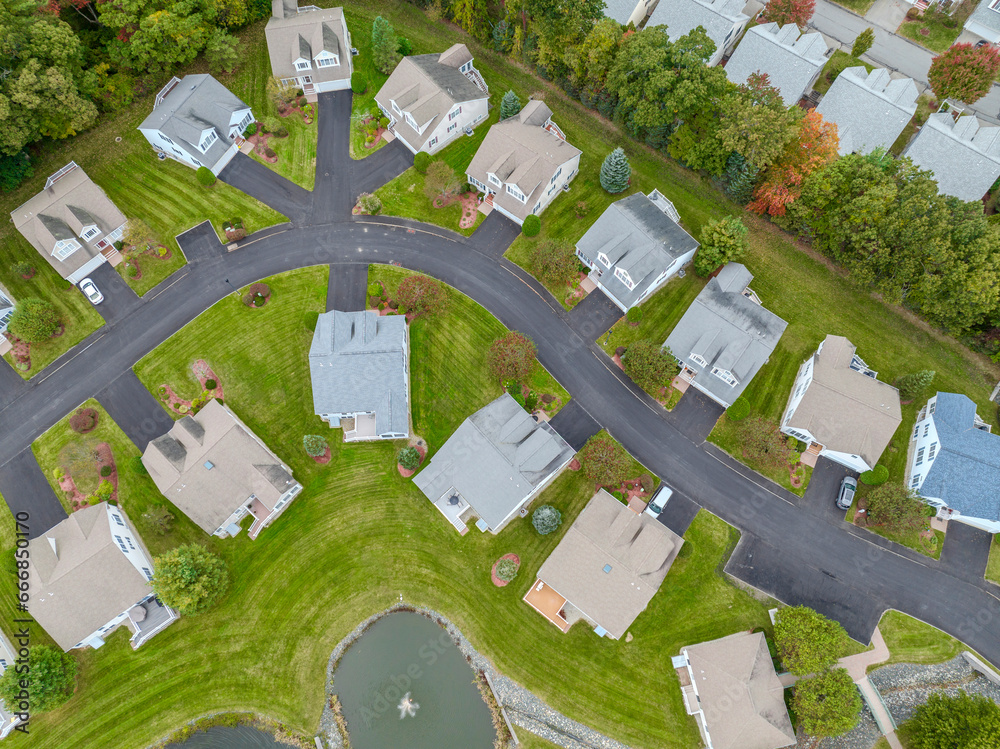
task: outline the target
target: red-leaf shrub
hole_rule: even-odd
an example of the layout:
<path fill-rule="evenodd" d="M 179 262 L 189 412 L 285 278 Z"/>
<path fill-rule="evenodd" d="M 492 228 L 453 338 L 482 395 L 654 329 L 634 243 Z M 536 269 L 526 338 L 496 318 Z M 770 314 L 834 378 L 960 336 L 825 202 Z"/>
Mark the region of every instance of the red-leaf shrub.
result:
<path fill-rule="evenodd" d="M 775 22 L 782 26 L 790 23 L 802 27 L 806 27 L 814 12 L 815 6 L 815 0 L 769 0 L 762 13 L 764 22 Z"/>
<path fill-rule="evenodd" d="M 936 96 L 943 98 L 953 98 L 968 104 L 974 103 L 988 93 L 1000 68 L 1000 51 L 991 44 L 976 48 L 970 43 L 954 44 L 950 49 L 933 59 L 928 75 L 929 82 Z"/>
<path fill-rule="evenodd" d="M 434 279 L 421 275 L 412 275 L 403 280 L 397 290 L 395 298 L 400 308 L 404 308 L 415 315 L 435 314 L 444 310 L 447 303 L 446 293 L 442 284 Z"/>
<path fill-rule="evenodd" d="M 487 353 L 487 364 L 492 374 L 502 382 L 526 380 L 530 375 L 536 363 L 536 349 L 534 343 L 527 337 L 516 331 L 510 331 L 502 337 L 495 340 Z"/>
<path fill-rule="evenodd" d="M 69 426 L 75 432 L 83 434 L 91 431 L 96 427 L 97 419 L 97 412 L 93 409 L 88 408 L 86 409 L 80 409 L 69 418 Z"/>
<path fill-rule="evenodd" d="M 248 292 L 253 296 L 259 295 L 269 299 L 271 293 L 268 285 L 262 282 L 257 282 L 250 285 Z"/>

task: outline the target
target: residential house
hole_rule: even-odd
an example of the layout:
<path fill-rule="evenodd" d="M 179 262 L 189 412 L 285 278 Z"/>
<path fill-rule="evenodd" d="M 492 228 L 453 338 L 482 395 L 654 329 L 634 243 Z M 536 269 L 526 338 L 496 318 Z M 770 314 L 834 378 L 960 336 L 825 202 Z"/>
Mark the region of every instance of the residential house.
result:
<path fill-rule="evenodd" d="M 24 713 L 12 713 L 1 699 L 0 700 L 0 739 L 6 738 L 16 727 L 24 722 L 25 718 Z M 13 667 L 17 659 L 17 652 L 4 632 L 0 631 L 0 676 L 9 668 Z M 23 638 L 19 641 L 25 648 L 29 643 L 28 638 Z"/>
<path fill-rule="evenodd" d="M 728 409 L 770 357 L 788 323 L 763 307 L 759 298 L 748 286 L 753 277 L 746 267 L 738 263 L 728 263 L 701 291 L 678 322 L 664 344 L 681 365 L 680 377 Z"/>
<path fill-rule="evenodd" d="M 840 154 L 860 153 L 866 154 L 878 149 L 888 150 L 902 132 L 916 111 L 918 91 L 913 80 L 909 78 L 892 79 L 888 70 L 879 68 L 869 72 L 862 65 L 845 69 L 834 82 L 816 110 L 826 121 L 837 124 Z"/>
<path fill-rule="evenodd" d="M 284 84 L 302 89 L 307 96 L 316 93 L 348 89 L 353 71 L 351 40 L 342 7 L 322 9 L 315 6 L 298 7 L 297 0 L 272 0 L 272 15 L 265 26 L 265 34 L 271 65 L 272 74 Z"/>
<path fill-rule="evenodd" d="M 746 83 L 751 75 L 758 72 L 767 74 L 771 85 L 778 89 L 786 106 L 794 106 L 812 86 L 826 63 L 829 50 L 821 34 L 813 33 L 801 34 L 796 24 L 787 24 L 782 27 L 772 22 L 753 27 L 745 35 L 726 65 L 725 70 L 729 80 L 738 85 Z"/>
<path fill-rule="evenodd" d="M 971 202 L 981 200 L 1000 175 L 1000 127 L 981 125 L 975 114 L 956 118 L 950 113 L 931 114 L 904 152 L 919 168 L 931 171 L 938 184 L 938 192 Z"/>
<path fill-rule="evenodd" d="M 380 316 L 374 311 L 349 312 L 332 311 L 319 315 L 309 354 L 314 412 L 333 427 L 343 427 L 345 441 L 406 438 L 410 434 L 409 423 L 408 331 L 404 315 Z"/>
<path fill-rule="evenodd" d="M 611 204 L 576 244 L 576 254 L 579 260 L 591 270 L 589 278 L 624 312 L 642 302 L 692 259 L 699 244 L 679 225 L 679 216 L 673 204 L 656 190 L 647 195 L 637 193 Z"/>
<path fill-rule="evenodd" d="M 575 451 L 546 421 L 537 422 L 508 393 L 504 394 L 466 419 L 414 479 L 415 484 L 445 517 L 463 534 L 467 531 L 466 523 L 473 515 L 478 517 L 477 527 L 482 531 L 498 532 L 523 507 L 542 491 L 572 459 Z"/>
<path fill-rule="evenodd" d="M 105 262 L 119 263 L 121 256 L 113 245 L 123 235 L 126 218 L 108 197 L 74 161 L 47 178 L 44 190 L 10 213 L 15 227 L 51 266 L 65 279 L 75 284 L 82 280 Z"/>
<path fill-rule="evenodd" d="M 877 379 L 877 374 L 856 353 L 856 348 L 846 337 L 828 335 L 818 348 L 800 367 L 781 422 L 781 431 L 808 444 L 808 453 L 826 457 L 855 471 L 861 472 L 873 469 L 901 422 L 901 411 L 898 389 Z"/>
<path fill-rule="evenodd" d="M 173 77 L 157 95 L 152 112 L 138 128 L 157 152 L 161 159 L 169 157 L 195 168 L 206 167 L 217 176 L 237 153 L 243 141 L 243 133 L 254 119 L 251 108 L 211 76 L 206 74 L 187 75 L 182 79 Z"/>
<path fill-rule="evenodd" d="M 669 37 L 674 40 L 688 34 L 700 25 L 717 47 L 706 64 L 710 66 L 717 65 L 738 41 L 750 18 L 742 12 L 747 0 L 659 0 L 646 23 L 647 28 L 659 25 L 666 25 Z"/>
<path fill-rule="evenodd" d="M 657 0 L 606 0 L 604 14 L 624 26 L 631 24 L 638 29 L 650 13 Z"/>
<path fill-rule="evenodd" d="M 940 515 L 975 526 L 994 534 L 1000 533 L 1000 436 L 991 433 L 991 426 L 976 413 L 976 404 L 965 395 L 937 392 L 918 414 L 912 437 L 906 477 L 907 485 L 929 504 L 938 508 Z"/>
<path fill-rule="evenodd" d="M 703 741 L 707 749 L 777 749 L 796 745 L 796 736 L 784 702 L 784 688 L 775 671 L 764 633 L 741 632 L 722 638 L 686 647 L 672 661 L 680 680 L 687 713 L 696 717 Z"/>
<path fill-rule="evenodd" d="M 167 433 L 151 441 L 142 456 L 142 461 L 160 492 L 205 532 L 223 538 L 237 535 L 242 530 L 241 523 L 248 514 L 253 518 L 248 535 L 253 540 L 285 510 L 303 487 L 293 479 L 291 471 L 232 411 L 213 398 L 195 415 L 185 416 L 176 422 Z"/>
<path fill-rule="evenodd" d="M 28 577 L 30 614 L 64 650 L 88 647 L 99 648 L 111 632 L 124 624 L 132 631 L 131 644 L 135 649 L 177 619 L 180 615 L 157 599 L 150 584 L 154 570 L 151 556 L 122 508 L 103 502 L 77 511 L 48 531 L 29 542 Z"/>
<path fill-rule="evenodd" d="M 965 23 L 964 27 L 965 31 L 969 32 L 992 44 L 1000 44 L 1000 0 L 984 0 L 977 4 Z"/>
<path fill-rule="evenodd" d="M 683 543 L 683 539 L 666 526 L 647 514 L 634 511 L 601 488 L 592 498 L 542 565 L 524 600 L 565 633 L 573 623 L 582 619 L 595 629 L 597 634 L 615 639 L 621 639 L 637 617 L 644 611 L 664 580 Z"/>
<path fill-rule="evenodd" d="M 12 343 L 3 335 L 7 330 L 10 321 L 13 316 L 14 308 L 14 303 L 6 294 L 2 287 L 0 287 L 0 356 L 9 352 L 12 348 Z"/>
<path fill-rule="evenodd" d="M 493 125 L 471 161 L 466 173 L 468 182 L 487 194 L 484 202 L 521 225 L 528 214 L 540 215 L 559 192 L 566 189 L 579 170 L 580 150 L 567 142 L 564 135 L 551 119 L 552 111 L 540 100 L 531 100 L 514 116 Z"/>
<path fill-rule="evenodd" d="M 474 66 L 473 56 L 464 44 L 458 43 L 441 53 L 409 56 L 402 59 L 376 95 L 375 102 L 390 122 L 389 129 L 414 154 L 422 150 L 433 155 L 464 132 L 469 132 L 488 115 L 489 90 L 482 76 Z"/>

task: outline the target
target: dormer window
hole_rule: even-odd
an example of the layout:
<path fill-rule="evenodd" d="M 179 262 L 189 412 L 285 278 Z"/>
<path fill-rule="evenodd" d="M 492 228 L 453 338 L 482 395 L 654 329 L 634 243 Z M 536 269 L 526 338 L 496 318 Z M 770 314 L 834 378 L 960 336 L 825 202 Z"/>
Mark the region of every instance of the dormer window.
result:
<path fill-rule="evenodd" d="M 714 367 L 712 370 L 712 374 L 718 377 L 732 387 L 737 385 L 739 382 L 730 371 Z"/>
<path fill-rule="evenodd" d="M 63 260 L 81 247 L 80 243 L 74 239 L 70 238 L 57 241 L 52 254 L 59 260 Z"/>
<path fill-rule="evenodd" d="M 619 279 L 623 283 L 631 290 L 634 289 L 635 284 L 634 283 L 627 272 L 621 268 L 616 268 L 615 273 L 615 277 Z"/>
<path fill-rule="evenodd" d="M 315 58 L 317 68 L 322 68 L 334 66 L 339 66 L 339 56 L 323 51 L 320 55 Z"/>
<path fill-rule="evenodd" d="M 297 71 L 306 71 L 311 69 L 311 65 L 309 61 L 304 59 L 300 59 L 295 61 L 295 67 Z"/>
<path fill-rule="evenodd" d="M 214 130 L 210 130 L 205 135 L 199 144 L 199 148 L 204 154 L 208 149 L 217 139 L 217 134 Z"/>
<path fill-rule="evenodd" d="M 402 114 L 400 109 L 394 100 L 390 102 L 393 111 L 398 114 Z"/>
<path fill-rule="evenodd" d="M 707 360 L 699 354 L 692 353 L 689 358 L 692 362 L 702 367 L 707 367 Z"/>
<path fill-rule="evenodd" d="M 511 195 L 523 203 L 526 202 L 526 197 L 515 184 L 507 184 L 506 189 L 507 193 Z"/>
<path fill-rule="evenodd" d="M 415 130 L 418 130 L 418 127 L 415 121 L 409 113 L 405 113 L 404 118 L 406 122 L 409 126 Z"/>
<path fill-rule="evenodd" d="M 610 260 L 608 256 L 603 252 L 599 252 L 597 257 L 600 262 L 606 267 L 610 268 Z"/>
<path fill-rule="evenodd" d="M 502 181 L 494 174 L 489 172 L 488 177 L 488 181 L 492 184 L 498 186 L 502 186 Z"/>
<path fill-rule="evenodd" d="M 91 225 L 83 228 L 83 229 L 80 235 L 82 239 L 86 241 L 90 241 L 98 236 L 101 232 L 99 228 L 95 225 Z"/>
<path fill-rule="evenodd" d="M 460 68 L 460 72 L 465 73 L 469 72 L 473 66 L 473 61 L 470 61 L 464 64 Z M 1000 0 L 997 0 L 998 3 Z"/>

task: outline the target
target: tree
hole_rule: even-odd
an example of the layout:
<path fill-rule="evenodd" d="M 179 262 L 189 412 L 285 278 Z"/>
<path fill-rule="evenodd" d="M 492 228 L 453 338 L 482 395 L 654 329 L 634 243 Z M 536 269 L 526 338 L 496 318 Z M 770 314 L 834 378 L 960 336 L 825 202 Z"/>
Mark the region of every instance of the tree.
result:
<path fill-rule="evenodd" d="M 303 447 L 305 451 L 309 456 L 314 458 L 324 456 L 328 448 L 328 442 L 322 435 L 309 434 L 303 436 Z"/>
<path fill-rule="evenodd" d="M 598 484 L 617 488 L 627 479 L 632 468 L 632 462 L 631 458 L 621 445 L 607 433 L 602 431 L 590 438 L 576 457 L 581 464 L 586 477 Z"/>
<path fill-rule="evenodd" d="M 788 24 L 794 24 L 800 27 L 806 27 L 815 10 L 815 0 L 768 0 L 763 12 L 763 19 L 767 22 L 774 22 L 781 26 Z"/>
<path fill-rule="evenodd" d="M 800 111 L 798 107 L 787 108 L 779 92 L 771 83 L 767 74 L 753 73 L 736 91 L 723 100 L 720 116 L 720 126 L 718 137 L 726 153 L 737 152 L 759 170 L 765 169 L 782 154 L 786 145 L 795 137 Z"/>
<path fill-rule="evenodd" d="M 372 33 L 372 57 L 373 63 L 378 70 L 384 74 L 390 74 L 401 58 L 398 52 L 399 39 L 389 21 L 378 15 L 373 22 Z"/>
<path fill-rule="evenodd" d="M 488 367 L 493 376 L 501 382 L 519 382 L 528 378 L 536 365 L 536 347 L 531 339 L 516 331 L 510 331 L 494 341 L 487 352 L 486 361 Z"/>
<path fill-rule="evenodd" d="M 73 694 L 78 666 L 76 659 L 69 653 L 64 653 L 48 645 L 37 645 L 29 649 L 27 673 L 23 673 L 21 668 L 8 667 L 0 678 L 0 697 L 4 702 L 7 710 L 11 712 L 29 712 L 36 714 L 53 709 L 66 702 Z"/>
<path fill-rule="evenodd" d="M 491 31 L 486 0 L 453 0 L 451 7 L 453 20 L 464 30 L 479 41 L 485 41 L 490 35 Z"/>
<path fill-rule="evenodd" d="M 206 40 L 204 54 L 210 70 L 215 75 L 227 71 L 232 71 L 240 60 L 239 47 L 239 40 L 222 29 L 217 28 L 210 31 Z"/>
<path fill-rule="evenodd" d="M 532 524 L 536 531 L 541 535 L 547 535 L 557 530 L 561 523 L 562 519 L 561 513 L 554 507 L 550 505 L 543 505 L 534 510 L 532 517 Z"/>
<path fill-rule="evenodd" d="M 1000 68 L 1000 50 L 989 44 L 977 48 L 970 43 L 962 43 L 954 45 L 944 53 L 933 58 L 928 75 L 928 80 L 932 89 L 937 97 L 957 99 L 967 104 L 973 104 L 988 93 Z"/>
<path fill-rule="evenodd" d="M 1000 706 L 985 696 L 977 694 L 973 695 L 960 691 L 955 697 L 942 692 L 931 693 L 926 703 L 917 707 L 911 719 L 906 722 L 907 745 L 913 749 L 989 749 L 996 746 L 996 737 L 1000 735 Z"/>
<path fill-rule="evenodd" d="M 700 276 L 708 276 L 718 268 L 728 263 L 741 260 L 747 250 L 749 233 L 739 216 L 730 215 L 718 220 L 710 219 L 701 232 L 700 245 L 694 258 L 694 269 Z"/>
<path fill-rule="evenodd" d="M 3 155 L 0 149 L 0 192 L 9 192 L 15 189 L 25 180 L 33 176 L 33 170 L 28 152 L 24 150 L 12 155 Z"/>
<path fill-rule="evenodd" d="M 502 98 L 500 105 L 500 121 L 518 114 L 522 107 L 520 100 L 516 93 L 512 90 L 508 90 Z"/>
<path fill-rule="evenodd" d="M 551 239 L 547 239 L 538 242 L 534 247 L 532 253 L 532 267 L 537 278 L 546 284 L 558 286 L 568 283 L 575 273 L 578 266 L 572 246 L 565 242 Z"/>
<path fill-rule="evenodd" d="M 626 374 L 645 391 L 655 395 L 659 393 L 660 388 L 667 384 L 672 377 L 677 373 L 677 368 L 673 357 L 658 344 L 648 339 L 641 339 L 630 344 L 621 359 Z"/>
<path fill-rule="evenodd" d="M 25 298 L 16 303 L 13 314 L 7 327 L 11 334 L 24 341 L 31 343 L 41 343 L 52 337 L 59 327 L 60 323 L 60 317 L 58 311 L 50 303 L 38 298 Z"/>
<path fill-rule="evenodd" d="M 784 668 L 796 675 L 800 676 L 823 671 L 844 654 L 849 642 L 848 635 L 841 625 L 804 606 L 784 607 L 776 613 L 774 629 L 775 643 Z"/>
<path fill-rule="evenodd" d="M 733 201 L 744 206 L 751 201 L 761 170 L 755 166 L 739 153 L 734 152 L 728 157 L 725 174 L 725 184 L 724 191 Z"/>
<path fill-rule="evenodd" d="M 462 183 L 454 168 L 444 161 L 439 160 L 431 163 L 427 168 L 424 187 L 425 194 L 430 200 L 445 199 L 455 194 L 461 186 Z"/>
<path fill-rule="evenodd" d="M 621 25 L 612 18 L 602 18 L 595 23 L 588 33 L 583 43 L 572 49 L 567 49 L 563 57 L 572 69 L 571 79 L 576 86 L 581 89 L 581 97 L 586 103 L 603 89 L 612 64 L 618 51 L 622 36 Z"/>
<path fill-rule="evenodd" d="M 154 532 L 161 536 L 165 536 L 171 532 L 175 517 L 168 509 L 161 505 L 152 505 L 142 514 L 141 518 L 147 527 L 151 528 Z"/>
<path fill-rule="evenodd" d="M 907 401 L 912 401 L 928 387 L 931 385 L 936 373 L 931 370 L 924 370 L 909 374 L 900 377 L 895 383 L 899 391 L 900 399 Z"/>
<path fill-rule="evenodd" d="M 418 151 L 414 158 L 414 168 L 418 173 L 426 175 L 427 172 L 432 162 L 431 155 L 424 151 Z"/>
<path fill-rule="evenodd" d="M 742 455 L 756 467 L 763 469 L 777 469 L 790 464 L 791 460 L 791 451 L 783 435 L 779 432 L 777 424 L 759 416 L 755 416 L 741 421 L 737 426 L 737 432 L 742 449 Z"/>
<path fill-rule="evenodd" d="M 229 579 L 225 562 L 199 544 L 185 544 L 177 547 L 154 559 L 154 576 L 151 583 L 154 590 L 163 603 L 176 609 L 183 615 L 192 615 L 206 610 L 218 601 L 228 589 Z"/>
<path fill-rule="evenodd" d="M 600 182 L 602 187 L 611 194 L 622 193 L 628 186 L 630 181 L 631 169 L 624 151 L 621 147 L 617 147 L 605 158 L 600 170 Z"/>
<path fill-rule="evenodd" d="M 859 33 L 853 43 L 851 50 L 851 56 L 855 58 L 859 58 L 867 52 L 872 47 L 874 40 L 874 32 L 873 28 L 869 27 Z"/>
<path fill-rule="evenodd" d="M 199 183 L 200 184 L 205 187 L 212 186 L 216 181 L 216 175 L 207 167 L 201 166 L 196 169 L 196 178 Z"/>
<path fill-rule="evenodd" d="M 436 280 L 424 275 L 415 274 L 408 277 L 401 282 L 397 290 L 395 298 L 400 310 L 404 310 L 417 316 L 437 314 L 443 311 L 447 305 L 447 296 L 442 284 Z"/>
<path fill-rule="evenodd" d="M 872 490 L 867 499 L 867 514 L 870 522 L 876 525 L 882 525 L 901 530 L 910 529 L 921 526 L 926 518 L 927 505 L 917 498 L 911 489 L 901 484 L 886 483 Z"/>
<path fill-rule="evenodd" d="M 527 237 L 533 237 L 539 234 L 541 227 L 541 220 L 536 214 L 529 214 L 524 220 L 522 224 L 522 234 Z"/>
<path fill-rule="evenodd" d="M 155 241 L 154 235 L 152 230 L 147 223 L 140 219 L 133 218 L 129 218 L 126 223 L 122 236 L 122 241 L 125 246 L 130 246 L 135 247 L 139 252 L 149 248 Z"/>
<path fill-rule="evenodd" d="M 818 737 L 837 736 L 851 731 L 859 722 L 862 705 L 860 693 L 846 669 L 837 668 L 813 677 L 799 680 L 796 684 L 793 699 L 794 710 L 801 722 L 803 731 L 808 735 Z"/>
<path fill-rule="evenodd" d="M 407 470 L 414 470 L 419 466 L 421 459 L 419 451 L 414 446 L 408 446 L 399 450 L 397 456 L 397 461 L 400 466 Z"/>
<path fill-rule="evenodd" d="M 519 565 L 511 559 L 501 559 L 497 564 L 495 570 L 495 574 L 498 579 L 506 582 L 510 582 L 516 577 Z"/>

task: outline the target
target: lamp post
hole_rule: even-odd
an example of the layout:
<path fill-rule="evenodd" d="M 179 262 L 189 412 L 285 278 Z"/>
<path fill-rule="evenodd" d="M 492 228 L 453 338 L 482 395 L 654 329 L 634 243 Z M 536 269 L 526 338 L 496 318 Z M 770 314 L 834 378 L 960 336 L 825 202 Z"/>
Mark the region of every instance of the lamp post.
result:
<path fill-rule="evenodd" d="M 239 296 L 239 292 L 238 291 L 227 278 L 225 281 L 233 290 L 237 297 Z"/>

